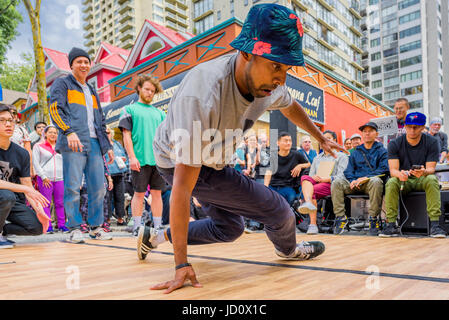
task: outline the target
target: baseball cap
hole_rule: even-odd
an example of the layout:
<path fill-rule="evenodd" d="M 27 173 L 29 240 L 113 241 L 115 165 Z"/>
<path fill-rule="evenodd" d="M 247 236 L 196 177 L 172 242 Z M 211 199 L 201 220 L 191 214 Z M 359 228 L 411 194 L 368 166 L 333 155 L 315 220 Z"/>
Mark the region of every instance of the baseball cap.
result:
<path fill-rule="evenodd" d="M 368 122 L 364 125 L 360 127 L 359 128 L 360 131 L 363 131 L 365 127 L 370 127 L 376 130 L 377 131 L 378 131 L 378 127 L 376 123 L 371 121 L 369 122 Z"/>
<path fill-rule="evenodd" d="M 358 138 L 362 139 L 361 135 L 356 133 L 352 135 L 350 139 L 352 140 L 353 139 Z"/>
<path fill-rule="evenodd" d="M 439 117 L 435 117 L 430 120 L 430 125 L 434 124 L 435 123 L 443 124 L 442 123 L 442 119 Z"/>
<path fill-rule="evenodd" d="M 417 112 L 413 112 L 408 114 L 407 115 L 405 121 L 405 125 L 425 125 L 426 123 L 426 117 L 423 113 Z"/>

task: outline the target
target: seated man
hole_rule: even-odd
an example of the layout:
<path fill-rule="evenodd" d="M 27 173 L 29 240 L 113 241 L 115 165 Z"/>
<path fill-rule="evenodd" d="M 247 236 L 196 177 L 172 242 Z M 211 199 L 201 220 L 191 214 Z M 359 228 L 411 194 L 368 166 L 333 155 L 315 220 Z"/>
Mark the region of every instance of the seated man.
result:
<path fill-rule="evenodd" d="M 414 191 L 425 191 L 426 195 L 427 212 L 431 222 L 431 229 L 430 236 L 436 238 L 445 238 L 446 232 L 440 227 L 439 220 L 441 213 L 441 203 L 439 183 L 435 175 L 435 170 L 436 164 L 439 160 L 439 145 L 437 140 L 431 136 L 423 133 L 426 122 L 426 116 L 418 112 L 414 112 L 407 115 L 405 121 L 405 134 L 391 141 L 388 146 L 388 160 L 391 177 L 386 184 L 385 196 L 387 221 L 387 227 L 378 235 L 381 237 L 390 237 L 399 235 L 399 230 L 396 225 L 396 221 L 398 214 L 399 198 L 400 192 L 405 194 Z"/>
<path fill-rule="evenodd" d="M 297 151 L 291 150 L 292 146 L 292 139 L 290 134 L 286 132 L 281 132 L 279 136 L 277 144 L 279 148 L 278 157 L 278 162 L 277 171 L 273 174 L 268 169 L 265 177 L 264 184 L 274 191 L 276 191 L 284 197 L 291 206 L 296 197 L 296 193 L 294 189 L 295 181 L 301 174 L 301 170 L 307 168 L 311 165 L 303 155 Z"/>
<path fill-rule="evenodd" d="M 13 242 L 5 237 L 10 234 L 23 235 L 40 235 L 48 228 L 49 220 L 42 208 L 49 205 L 49 201 L 42 195 L 32 187 L 30 175 L 30 157 L 28 151 L 16 144 L 10 141 L 10 139 L 14 132 L 14 119 L 7 105 L 0 104 L 0 248 L 13 248 Z M 38 215 L 25 204 L 25 198 L 32 206 Z"/>
<path fill-rule="evenodd" d="M 345 227 L 348 220 L 345 214 L 345 208 L 344 199 L 347 194 L 363 193 L 369 195 L 370 202 L 369 213 L 369 234 L 377 236 L 379 231 L 379 223 L 383 197 L 383 179 L 389 172 L 388 163 L 387 151 L 382 144 L 376 141 L 378 134 L 378 126 L 373 122 L 369 122 L 359 128 L 362 133 L 364 144 L 358 146 L 350 155 L 348 165 L 344 172 L 345 178 L 337 178 L 332 182 L 331 189 L 331 193 L 334 213 L 336 217 L 336 222 L 334 228 L 334 234 L 341 234 L 345 231 Z"/>
<path fill-rule="evenodd" d="M 317 200 L 325 197 L 331 195 L 331 182 L 335 179 L 343 176 L 348 163 L 348 156 L 342 152 L 337 152 L 335 157 L 327 150 L 319 154 L 313 161 L 309 174 L 302 176 L 301 181 L 302 190 L 304 198 L 304 203 L 297 209 L 300 213 L 309 215 L 310 221 L 307 232 L 310 235 L 317 234 L 319 231 L 317 224 Z M 337 142 L 337 137 L 336 133 L 330 130 L 326 130 L 323 134 L 328 140 Z M 320 166 L 329 166 L 329 162 L 333 167 L 326 173 L 320 170 Z"/>

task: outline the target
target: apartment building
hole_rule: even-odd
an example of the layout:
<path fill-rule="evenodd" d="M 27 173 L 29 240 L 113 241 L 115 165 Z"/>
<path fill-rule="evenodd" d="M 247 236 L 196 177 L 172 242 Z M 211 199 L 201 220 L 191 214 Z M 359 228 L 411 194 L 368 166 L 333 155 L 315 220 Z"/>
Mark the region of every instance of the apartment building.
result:
<path fill-rule="evenodd" d="M 105 42 L 124 49 L 131 49 L 145 20 L 149 19 L 155 22 L 180 32 L 185 32 L 189 31 L 188 19 L 189 15 L 189 1 L 185 0 L 83 0 L 83 25 L 85 40 L 84 45 L 87 49 L 89 54 L 93 56 L 100 46 L 101 42 Z"/>
<path fill-rule="evenodd" d="M 363 40 L 362 46 L 364 50 L 362 64 L 365 68 L 362 76 L 362 80 L 368 91 L 373 97 L 389 106 L 393 106 L 396 99 L 400 97 L 405 97 L 410 101 L 411 109 L 425 113 L 429 117 L 439 116 L 444 118 L 444 105 L 449 97 L 447 85 L 448 80 L 444 81 L 449 71 L 448 63 L 444 61 L 443 56 L 447 56 L 449 43 L 447 38 L 448 22 L 448 0 L 362 0 L 361 5 Z"/>
<path fill-rule="evenodd" d="M 362 54 L 360 21 L 362 17 L 359 13 L 359 0 L 280 0 L 276 1 L 254 0 L 194 0 L 191 13 L 193 33 L 197 35 L 230 18 L 235 17 L 243 21 L 252 5 L 262 3 L 277 3 L 289 7 L 297 13 L 303 23 L 305 34 L 303 42 L 303 50 L 305 55 L 314 60 L 343 79 L 351 82 L 359 88 L 363 88 L 362 78 L 361 52 Z"/>

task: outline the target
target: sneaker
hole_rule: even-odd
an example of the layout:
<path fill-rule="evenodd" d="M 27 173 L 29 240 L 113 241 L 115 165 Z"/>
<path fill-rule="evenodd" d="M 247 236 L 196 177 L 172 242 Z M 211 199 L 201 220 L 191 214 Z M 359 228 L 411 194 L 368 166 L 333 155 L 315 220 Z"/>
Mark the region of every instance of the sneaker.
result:
<path fill-rule="evenodd" d="M 304 241 L 296 245 L 295 252 L 288 256 L 275 249 L 275 253 L 280 257 L 287 260 L 308 260 L 312 258 L 316 257 L 321 254 L 325 251 L 325 246 L 322 242 L 316 241 L 312 241 L 306 242 Z"/>
<path fill-rule="evenodd" d="M 318 229 L 317 225 L 309 225 L 307 232 L 307 234 L 312 235 L 317 234 L 319 233 L 319 229 Z"/>
<path fill-rule="evenodd" d="M 400 233 L 398 228 L 397 227 L 395 222 L 391 223 L 387 223 L 386 227 L 380 232 L 378 236 L 386 238 L 387 237 L 394 237 L 399 236 Z"/>
<path fill-rule="evenodd" d="M 348 220 L 346 216 L 340 216 L 336 217 L 333 233 L 337 235 L 344 233 L 346 230 L 346 225 L 348 224 Z"/>
<path fill-rule="evenodd" d="M 444 229 L 440 226 L 439 221 L 431 221 L 431 228 L 430 237 L 435 238 L 446 238 L 446 233 Z"/>
<path fill-rule="evenodd" d="M 374 236 L 378 236 L 380 228 L 379 219 L 378 221 L 377 217 L 371 217 L 370 215 L 369 220 L 369 235 Z"/>
<path fill-rule="evenodd" d="M 90 230 L 89 234 L 90 238 L 94 239 L 95 240 L 112 240 L 112 235 L 108 234 L 102 227 L 97 227 L 91 230 Z"/>
<path fill-rule="evenodd" d="M 153 249 L 157 248 L 157 243 L 156 245 L 155 240 L 158 234 L 158 230 L 155 229 L 147 226 L 141 226 L 138 230 L 137 247 L 137 253 L 139 260 L 144 260 L 149 252 Z M 163 232 L 163 229 L 159 231 Z"/>
<path fill-rule="evenodd" d="M 86 242 L 84 240 L 83 234 L 80 229 L 75 229 L 70 232 L 69 239 L 68 241 L 72 243 L 82 243 Z"/>
<path fill-rule="evenodd" d="M 53 234 L 54 232 L 52 225 L 50 224 L 48 228 L 46 233 L 49 234 Z"/>
<path fill-rule="evenodd" d="M 9 242 L 10 241 L 0 241 L 0 249 L 7 249 L 14 248 L 14 244 Z"/>
<path fill-rule="evenodd" d="M 112 230 L 110 228 L 110 224 L 105 222 L 106 223 L 103 223 L 102 227 L 105 232 L 112 232 Z"/>
<path fill-rule="evenodd" d="M 310 202 L 305 202 L 297 209 L 299 213 L 303 214 L 307 214 L 316 212 L 317 210 L 316 206 L 314 205 Z"/>
<path fill-rule="evenodd" d="M 66 233 L 70 231 L 66 226 L 62 226 L 58 228 L 60 232 L 65 233 Z"/>
<path fill-rule="evenodd" d="M 89 233 L 89 229 L 87 225 L 88 224 L 81 224 L 80 229 L 81 232 L 84 233 Z"/>

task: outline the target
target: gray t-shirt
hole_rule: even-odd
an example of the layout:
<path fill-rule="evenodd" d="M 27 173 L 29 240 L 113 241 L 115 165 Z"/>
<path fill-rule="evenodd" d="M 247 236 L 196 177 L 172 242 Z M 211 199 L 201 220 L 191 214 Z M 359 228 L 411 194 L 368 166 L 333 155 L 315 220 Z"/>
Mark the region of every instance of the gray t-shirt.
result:
<path fill-rule="evenodd" d="M 93 101 L 91 93 L 87 83 L 83 85 L 79 81 L 78 83 L 82 89 L 85 97 L 87 112 L 88 126 L 91 139 L 92 138 L 97 138 L 94 125 L 94 124 Z"/>
<path fill-rule="evenodd" d="M 235 81 L 234 71 L 237 54 L 229 54 L 201 64 L 193 68 L 185 77 L 174 94 L 170 102 L 166 118 L 157 129 L 153 145 L 157 165 L 163 168 L 173 168 L 176 163 L 182 163 L 190 166 L 199 167 L 203 165 L 216 169 L 221 169 L 228 164 L 232 164 L 232 156 L 239 141 L 246 130 L 250 129 L 257 120 L 265 111 L 279 109 L 290 106 L 293 100 L 285 86 L 280 86 L 271 92 L 271 95 L 263 98 L 256 98 L 251 102 L 245 99 L 239 91 Z"/>

